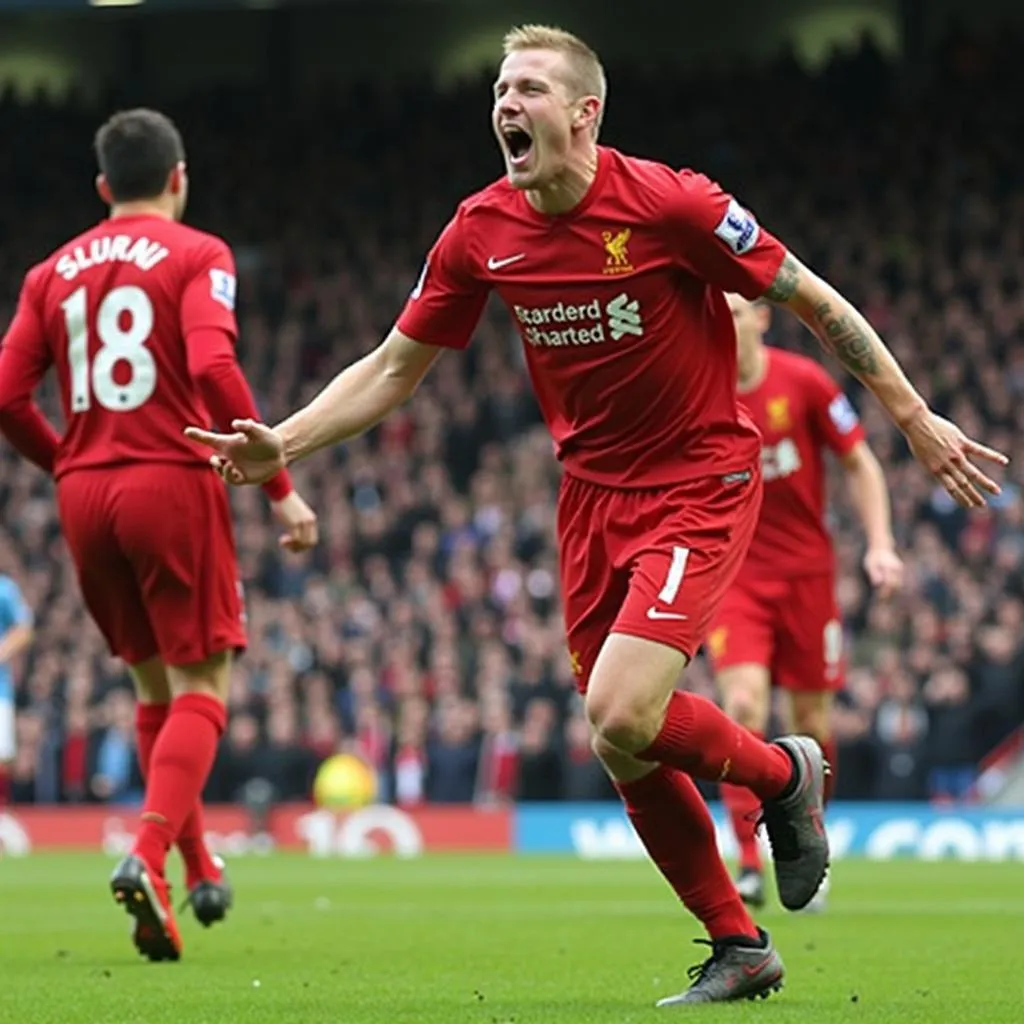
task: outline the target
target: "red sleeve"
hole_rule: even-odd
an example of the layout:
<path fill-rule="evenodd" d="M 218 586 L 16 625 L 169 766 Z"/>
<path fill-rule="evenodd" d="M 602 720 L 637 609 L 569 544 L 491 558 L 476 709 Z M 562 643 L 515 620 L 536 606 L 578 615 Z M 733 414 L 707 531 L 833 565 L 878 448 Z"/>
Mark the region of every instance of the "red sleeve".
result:
<path fill-rule="evenodd" d="M 804 376 L 804 384 L 815 433 L 821 443 L 840 458 L 848 455 L 859 442 L 866 438 L 857 414 L 849 400 L 832 378 L 816 364 L 810 364 Z"/>
<path fill-rule="evenodd" d="M 180 311 L 182 336 L 186 338 L 194 331 L 206 328 L 225 331 L 234 342 L 238 335 L 235 311 L 237 284 L 235 265 L 231 251 L 225 243 L 211 236 L 206 245 L 196 250 L 190 276 L 183 291 Z"/>
<path fill-rule="evenodd" d="M 464 212 L 462 207 L 443 230 L 426 258 L 419 278 L 396 324 L 398 330 L 413 340 L 426 344 L 456 349 L 466 348 L 480 318 L 489 293 L 489 285 L 475 277 L 468 268 L 466 257 L 467 233 Z"/>
<path fill-rule="evenodd" d="M 671 198 L 668 219 L 670 239 L 683 266 L 695 276 L 725 291 L 738 293 L 751 300 L 761 296 L 774 280 L 787 251 L 776 238 L 758 224 L 753 215 L 734 198 L 705 176 L 684 169 L 676 177 L 677 187 Z"/>
<path fill-rule="evenodd" d="M 254 398 L 235 356 L 233 337 L 220 328 L 197 328 L 185 336 L 186 349 L 189 370 L 215 423 L 223 430 L 229 430 L 232 420 L 242 418 L 261 419 Z M 271 501 L 281 501 L 294 489 L 287 469 L 282 471 L 262 485 L 263 489 Z"/>
<path fill-rule="evenodd" d="M 32 394 L 50 366 L 52 359 L 44 338 L 43 327 L 33 294 L 32 279 L 30 274 L 23 286 L 14 318 L 0 345 L 0 429 L 19 453 L 48 473 L 52 473 L 60 438 L 31 399 Z"/>

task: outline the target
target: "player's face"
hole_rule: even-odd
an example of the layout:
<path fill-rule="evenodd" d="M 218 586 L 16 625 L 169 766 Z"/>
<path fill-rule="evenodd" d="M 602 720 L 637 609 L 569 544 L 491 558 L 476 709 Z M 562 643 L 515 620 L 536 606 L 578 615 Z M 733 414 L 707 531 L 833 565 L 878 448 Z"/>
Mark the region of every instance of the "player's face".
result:
<path fill-rule="evenodd" d="M 567 86 L 568 70 L 564 56 L 556 51 L 534 49 L 513 52 L 504 59 L 494 89 L 493 127 L 504 157 L 509 181 L 515 188 L 530 189 L 542 187 L 556 178 L 565 169 L 572 142 L 574 120 L 579 117 L 582 100 L 572 98 Z"/>

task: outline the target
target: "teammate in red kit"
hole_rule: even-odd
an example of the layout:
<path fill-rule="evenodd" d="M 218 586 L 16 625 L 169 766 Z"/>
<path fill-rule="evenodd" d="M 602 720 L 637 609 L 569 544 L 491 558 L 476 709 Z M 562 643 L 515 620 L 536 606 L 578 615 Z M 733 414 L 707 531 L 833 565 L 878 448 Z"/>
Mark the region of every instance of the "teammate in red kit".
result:
<path fill-rule="evenodd" d="M 727 714 L 762 739 L 768 727 L 771 682 L 789 693 L 795 731 L 814 737 L 823 748 L 835 775 L 836 757 L 830 727 L 831 695 L 843 685 L 842 629 L 834 591 L 834 555 L 825 517 L 825 451 L 840 458 L 868 543 L 863 565 L 872 583 L 884 597 L 901 585 L 903 565 L 895 551 L 887 490 L 882 469 L 868 445 L 853 407 L 829 375 L 813 360 L 764 345 L 771 314 L 769 306 L 732 293 L 727 296 L 737 334 L 739 395 L 761 433 L 764 496 L 758 525 L 742 568 L 713 618 L 707 644 Z M 755 829 L 761 801 L 748 789 L 725 783 L 720 788 L 741 851 L 737 888 L 745 902 L 755 907 L 764 904 L 764 887 Z M 821 908 L 824 884 L 810 906 Z"/>
<path fill-rule="evenodd" d="M 181 435 L 181 420 L 214 421 L 226 427 L 234 417 L 256 415 L 255 403 L 235 358 L 235 267 L 224 241 L 180 224 L 188 194 L 183 145 L 176 127 L 157 111 L 135 110 L 114 115 L 97 133 L 98 193 L 110 207 L 110 218 L 68 242 L 28 273 L 0 354 L 0 428 L 20 452 L 55 477 L 59 514 L 87 606 L 115 655 L 127 662 L 137 688 L 137 753 L 147 782 L 144 809 L 133 852 L 118 865 L 110 882 L 115 896 L 136 918 L 134 944 L 152 960 L 177 959 L 182 948 L 164 873 L 167 850 L 176 841 L 186 863 L 186 885 L 196 915 L 204 925 L 224 917 L 231 898 L 219 864 L 204 845 L 200 797 L 226 720 L 225 703 L 233 653 L 245 646 L 244 614 L 227 495 L 200 447 Z M 303 549 L 316 542 L 316 518 L 281 470 L 263 485 L 290 548 Z M 66 426 L 59 438 L 30 399 L 50 365 L 56 365 Z"/>
<path fill-rule="evenodd" d="M 706 925 L 713 949 L 689 990 L 663 1003 L 722 1001 L 765 994 L 782 984 L 783 962 L 743 905 L 717 850 L 713 822 L 692 778 L 731 781 L 751 788 L 763 802 L 782 904 L 796 910 L 811 901 L 827 870 L 828 847 L 821 820 L 825 765 L 820 748 L 810 737 L 789 737 L 768 745 L 732 721 L 710 701 L 675 689 L 753 536 L 761 497 L 759 436 L 736 400 L 736 342 L 726 290 L 789 305 L 876 393 L 905 430 L 915 453 L 964 502 L 981 503 L 976 488 L 997 489 L 967 458 L 968 452 L 1002 460 L 929 411 L 872 330 L 844 299 L 797 262 L 739 203 L 701 175 L 630 157 L 596 144 L 606 91 L 603 69 L 590 47 L 564 31 L 529 25 L 509 32 L 494 94 L 493 125 L 506 165 L 506 176 L 463 202 L 434 245 L 402 314 L 380 347 L 342 372 L 309 405 L 274 428 L 241 419 L 230 436 L 190 428 L 188 435 L 213 447 L 212 463 L 234 484 L 259 482 L 294 460 L 365 431 L 407 399 L 442 350 L 467 347 L 491 290 L 505 302 L 523 339 L 529 372 L 564 471 L 558 510 L 562 590 L 569 646 L 600 758 L 615 781 L 645 848 L 684 904 Z"/>

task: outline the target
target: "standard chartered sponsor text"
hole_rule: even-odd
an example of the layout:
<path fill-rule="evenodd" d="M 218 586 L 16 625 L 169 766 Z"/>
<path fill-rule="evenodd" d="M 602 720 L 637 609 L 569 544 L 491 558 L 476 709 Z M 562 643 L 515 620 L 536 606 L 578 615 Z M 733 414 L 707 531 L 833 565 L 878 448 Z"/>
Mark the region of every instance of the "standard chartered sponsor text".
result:
<path fill-rule="evenodd" d="M 643 337 L 644 331 L 639 302 L 631 299 L 624 292 L 611 299 L 603 308 L 599 299 L 581 303 L 569 303 L 562 301 L 550 306 L 536 307 L 513 305 L 513 312 L 520 326 L 520 330 L 525 341 L 535 347 L 585 346 L 604 343 L 609 337 L 613 341 L 618 341 L 625 336 Z"/>

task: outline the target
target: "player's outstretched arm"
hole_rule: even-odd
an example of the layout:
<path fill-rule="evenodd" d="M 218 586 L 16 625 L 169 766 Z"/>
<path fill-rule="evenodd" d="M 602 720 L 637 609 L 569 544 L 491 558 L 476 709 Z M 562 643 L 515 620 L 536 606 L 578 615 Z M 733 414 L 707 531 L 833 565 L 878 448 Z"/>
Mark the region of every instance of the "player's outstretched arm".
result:
<path fill-rule="evenodd" d="M 985 505 L 984 493 L 999 494 L 999 485 L 972 463 L 972 457 L 987 460 L 1001 466 L 1008 462 L 1007 456 L 965 436 L 960 428 L 931 411 L 873 328 L 848 300 L 791 255 L 787 254 L 774 280 L 762 297 L 795 313 L 826 348 L 876 396 L 905 435 L 912 453 L 963 507 Z"/>
<path fill-rule="evenodd" d="M 842 460 L 849 494 L 865 533 L 867 544 L 863 565 L 870 581 L 884 599 L 902 586 L 903 563 L 896 551 L 892 528 L 890 501 L 882 467 L 867 442 L 860 440 Z"/>
<path fill-rule="evenodd" d="M 319 450 L 359 435 L 380 421 L 411 396 L 440 352 L 440 348 L 417 342 L 393 328 L 379 347 L 338 374 L 309 404 L 273 428 L 247 420 L 234 422 L 235 434 L 220 434 L 192 427 L 185 430 L 188 436 L 207 445 L 214 450 L 213 464 L 229 482 L 236 484 L 260 483 L 284 467 Z"/>
<path fill-rule="evenodd" d="M 365 432 L 410 398 L 443 349 L 420 343 L 393 328 L 379 347 L 338 374 L 311 403 L 282 422 L 274 429 L 283 438 L 285 461 L 289 464 L 316 451 L 336 444 Z"/>

